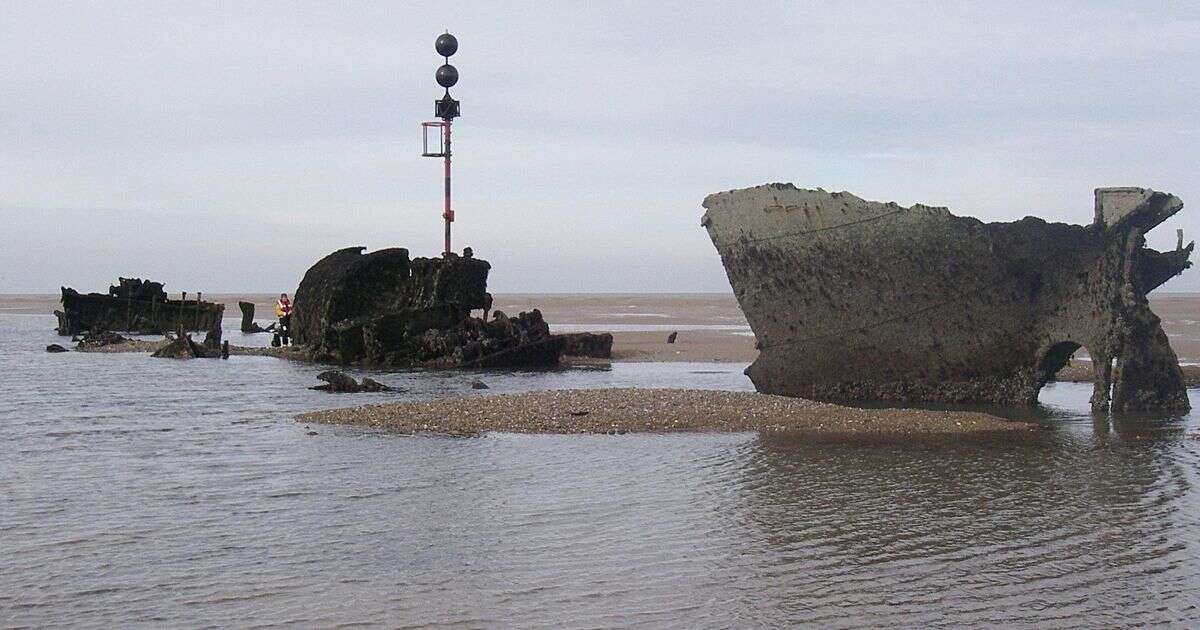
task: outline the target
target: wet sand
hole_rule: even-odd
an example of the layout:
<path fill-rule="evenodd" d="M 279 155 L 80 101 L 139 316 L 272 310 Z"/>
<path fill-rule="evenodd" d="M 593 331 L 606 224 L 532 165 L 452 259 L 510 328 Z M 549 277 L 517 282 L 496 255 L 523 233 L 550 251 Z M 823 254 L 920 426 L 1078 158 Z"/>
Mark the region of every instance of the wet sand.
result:
<path fill-rule="evenodd" d="M 716 331 L 680 331 L 674 343 L 669 345 L 666 340 L 669 333 L 657 331 L 612 332 L 614 339 L 612 361 L 627 362 L 727 362 L 748 363 L 753 361 L 757 355 L 754 336 L 742 336 Z"/>
<path fill-rule="evenodd" d="M 732 293 L 672 294 L 608 294 L 498 294 L 494 296 L 493 307 L 510 315 L 522 310 L 540 309 L 550 324 L 577 324 L 603 327 L 607 325 L 746 325 L 746 320 Z"/>
<path fill-rule="evenodd" d="M 407 434 L 428 433 L 459 435 L 475 435 L 490 432 L 567 434 L 608 434 L 688 432 L 757 432 L 797 434 L 836 438 L 902 438 L 918 435 L 955 435 L 989 433 L 1012 435 L 1036 431 L 1039 425 L 1002 419 L 985 413 L 892 409 L 861 409 L 786 397 L 743 392 L 669 389 L 593 389 L 540 391 L 528 393 L 412 401 L 309 412 L 298 417 L 301 422 L 358 425 L 383 428 Z"/>

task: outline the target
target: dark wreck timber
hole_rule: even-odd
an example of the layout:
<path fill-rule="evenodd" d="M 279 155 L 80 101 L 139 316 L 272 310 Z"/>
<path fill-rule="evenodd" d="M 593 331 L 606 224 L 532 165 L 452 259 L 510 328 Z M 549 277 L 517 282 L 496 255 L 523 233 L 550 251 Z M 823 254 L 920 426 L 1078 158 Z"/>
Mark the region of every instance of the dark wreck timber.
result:
<path fill-rule="evenodd" d="M 254 303 L 245 301 L 239 301 L 238 305 L 242 315 L 240 329 L 241 333 L 254 334 L 274 331 L 276 324 L 270 324 L 265 328 L 254 321 L 255 315 L 255 307 Z"/>
<path fill-rule="evenodd" d="M 415 367 L 456 367 L 469 368 L 557 366 L 568 341 L 552 334 L 538 309 L 511 318 L 498 310 L 486 319 L 492 300 L 486 289 L 490 264 L 468 255 L 410 259 L 407 249 L 393 248 L 367 253 L 360 246 L 336 251 L 317 262 L 306 273 L 295 295 L 292 327 L 296 342 L 308 348 L 315 361 L 400 368 Z M 485 318 L 471 317 L 472 310 L 484 310 Z"/>
<path fill-rule="evenodd" d="M 62 310 L 54 312 L 58 320 L 57 332 L 61 335 L 70 336 L 92 331 L 115 331 L 145 334 L 160 334 L 166 331 L 209 331 L 220 328 L 224 305 L 202 301 L 200 292 L 194 299 L 188 299 L 185 292 L 179 300 L 169 300 L 162 283 L 134 278 L 120 278 L 117 286 L 110 286 L 107 294 L 95 293 L 81 294 L 74 289 L 62 287 Z"/>
<path fill-rule="evenodd" d="M 1010 223 L 987 223 L 951 214 L 946 208 L 865 201 L 851 194 L 799 189 L 789 184 L 772 184 L 708 195 L 702 221 L 720 255 L 737 298 L 757 338 L 760 354 L 746 372 L 760 392 L 834 401 L 942 402 L 1034 405 L 1041 388 L 1082 346 L 1092 359 L 1094 409 L 1135 410 L 1181 411 L 1189 408 L 1183 374 L 1157 316 L 1148 308 L 1147 294 L 1188 267 L 1194 242 L 1165 253 L 1146 248 L 1144 234 L 1179 211 L 1184 204 L 1174 195 L 1141 188 L 1096 189 L 1094 219 L 1089 226 L 1048 222 L 1032 216 Z"/>

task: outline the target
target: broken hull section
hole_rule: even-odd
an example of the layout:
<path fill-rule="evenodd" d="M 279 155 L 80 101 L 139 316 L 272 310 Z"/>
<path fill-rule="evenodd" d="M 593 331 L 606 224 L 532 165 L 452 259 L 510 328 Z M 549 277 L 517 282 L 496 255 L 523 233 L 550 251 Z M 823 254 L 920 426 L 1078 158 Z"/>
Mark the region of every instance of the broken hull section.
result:
<path fill-rule="evenodd" d="M 69 336 L 95 331 L 115 331 L 142 334 L 161 334 L 166 331 L 173 332 L 181 328 L 188 332 L 220 330 L 224 305 L 196 299 L 169 300 L 161 283 L 138 279 L 120 278 L 118 285 L 111 286 L 107 294 L 94 293 L 82 294 L 71 288 L 61 287 L 61 301 L 63 309 L 54 313 L 58 320 L 57 331 L 59 335 Z"/>
<path fill-rule="evenodd" d="M 1012 223 L 988 223 L 951 214 L 946 208 L 865 201 L 852 195 L 775 184 L 709 195 L 702 222 L 716 246 L 738 300 L 758 340 L 760 355 L 747 371 L 758 391 L 830 401 L 942 402 L 1035 405 L 1039 390 L 1082 346 L 1093 359 L 1097 379 L 1093 406 L 1107 408 L 1111 391 L 1114 410 L 1183 410 L 1188 406 L 1181 370 L 1155 315 L 1148 309 L 1146 294 L 1187 267 L 1192 245 L 1165 254 L 1144 248 L 1144 233 L 1182 208 L 1179 198 L 1147 189 L 1098 189 L 1094 222 L 1088 226 L 1046 222 L 1033 216 Z"/>

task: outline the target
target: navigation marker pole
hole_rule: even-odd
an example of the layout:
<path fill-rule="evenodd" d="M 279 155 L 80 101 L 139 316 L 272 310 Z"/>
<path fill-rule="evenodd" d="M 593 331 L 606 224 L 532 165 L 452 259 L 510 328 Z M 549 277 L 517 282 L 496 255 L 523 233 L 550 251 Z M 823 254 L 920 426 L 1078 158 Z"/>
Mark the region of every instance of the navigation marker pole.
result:
<path fill-rule="evenodd" d="M 440 157 L 444 159 L 444 179 L 445 185 L 443 218 L 445 222 L 444 257 L 451 254 L 451 224 L 454 220 L 454 212 L 451 205 L 451 132 L 452 120 L 460 115 L 460 103 L 449 95 L 449 89 L 458 82 L 458 71 L 449 61 L 449 57 L 456 53 L 458 46 L 457 38 L 447 32 L 438 37 L 435 43 L 436 52 L 444 57 L 444 63 L 437 70 L 435 76 L 437 83 L 445 89 L 444 97 L 435 101 L 435 115 L 440 121 L 422 123 L 423 147 L 422 157 Z M 430 146 L 430 130 L 436 130 L 438 142 L 435 152 Z"/>

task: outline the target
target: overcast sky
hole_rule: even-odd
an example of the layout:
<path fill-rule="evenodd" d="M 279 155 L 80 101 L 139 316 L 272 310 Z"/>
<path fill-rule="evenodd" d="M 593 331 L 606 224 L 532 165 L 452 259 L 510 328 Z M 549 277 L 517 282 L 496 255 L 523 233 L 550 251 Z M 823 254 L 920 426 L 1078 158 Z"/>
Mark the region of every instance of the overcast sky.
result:
<path fill-rule="evenodd" d="M 455 240 L 492 263 L 492 291 L 729 291 L 718 257 L 700 224 L 700 202 L 712 192 L 778 181 L 852 192 L 867 199 L 940 205 L 988 220 L 1014 220 L 1030 214 L 1075 223 L 1090 222 L 1095 186 L 1136 185 L 1177 193 L 1190 207 L 1150 235 L 1151 246 L 1173 249 L 1178 226 L 1192 239 L 1200 228 L 1200 3 L 1098 3 L 828 3 L 568 2 L 540 4 L 445 2 L 390 3 L 0 2 L 0 292 L 55 292 L 60 285 L 103 291 L 118 275 L 152 277 L 175 291 L 292 291 L 309 265 L 336 248 L 404 246 L 416 257 L 441 251 L 441 164 L 420 156 L 419 122 L 432 118 L 436 36 L 447 28 L 460 39 L 458 97 L 464 110 L 455 127 Z M 1163 290 L 1200 290 L 1200 270 L 1190 270 Z"/>

